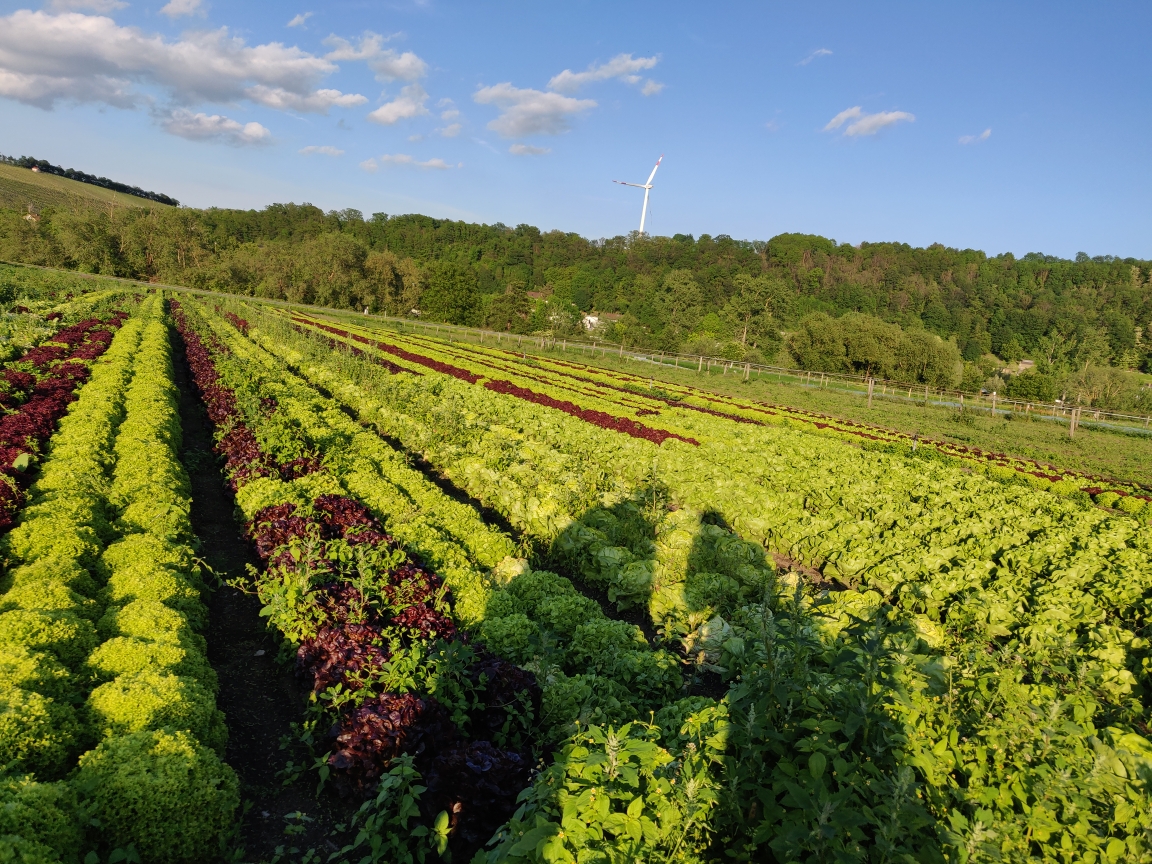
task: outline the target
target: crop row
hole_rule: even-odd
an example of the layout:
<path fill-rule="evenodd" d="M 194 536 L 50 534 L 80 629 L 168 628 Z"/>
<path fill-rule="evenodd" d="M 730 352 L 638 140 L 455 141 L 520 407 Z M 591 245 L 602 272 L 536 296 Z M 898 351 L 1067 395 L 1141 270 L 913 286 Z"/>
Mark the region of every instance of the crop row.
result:
<path fill-rule="evenodd" d="M 53 437 L 18 524 L 3 540 L 8 567 L 0 617 L 0 650 L 4 658 L 2 759 L 13 776 L 26 775 L 5 785 L 5 843 L 20 860 L 78 862 L 86 850 L 101 859 L 116 849 L 145 861 L 207 860 L 217 851 L 238 803 L 236 777 L 219 759 L 228 734 L 214 700 L 216 682 L 200 631 L 208 621 L 193 551 L 188 480 L 178 460 L 180 434 L 167 333 L 159 298 L 152 298 L 136 317 L 122 326 Z"/>
<path fill-rule="evenodd" d="M 485 465 L 476 465 L 477 448 L 467 427 L 451 429 L 453 442 L 470 450 L 458 469 L 434 457 L 437 467 L 448 468 L 450 475 L 549 551 L 548 558 L 574 570 L 624 608 L 640 603 L 647 604 L 656 624 L 671 636 L 687 636 L 692 648 L 709 632 L 715 642 L 723 624 L 707 627 L 717 613 L 761 592 L 772 567 L 758 547 L 743 542 L 722 526 L 702 521 L 703 511 L 683 507 L 666 511 L 667 495 L 659 477 L 653 475 L 660 457 L 628 444 L 612 455 L 604 452 L 623 439 L 603 436 L 583 423 L 554 424 L 551 410 L 532 413 L 531 448 L 519 449 L 519 436 L 497 432 L 497 444 L 506 446 L 483 454 Z M 328 382 L 364 419 L 375 419 L 383 409 L 352 384 Z M 428 406 L 437 416 L 433 429 L 444 429 L 447 413 L 443 391 L 431 395 L 442 404 Z M 537 471 L 500 471 L 496 465 L 528 456 Z M 615 479 L 599 470 L 604 463 L 630 466 L 630 473 Z M 573 457 L 577 440 L 586 454 L 591 446 L 599 449 L 585 464 Z M 401 434 L 406 443 L 428 444 L 427 440 Z M 461 409 L 464 417 L 475 416 L 471 405 Z M 635 488 L 628 493 L 626 484 L 645 487 L 638 497 Z M 522 400 L 548 409 L 548 401 Z"/>
<path fill-rule="evenodd" d="M 0 531 L 10 528 L 16 512 L 23 503 L 28 470 L 74 397 L 74 392 L 89 376 L 89 363 L 105 352 L 112 339 L 112 331 L 123 321 L 123 313 L 109 317 L 107 322 L 91 318 L 60 330 L 50 340 L 30 349 L 18 358 L 5 364 L 0 375 L 0 404 L 5 412 L 0 418 Z"/>
<path fill-rule="evenodd" d="M 651 416 L 665 409 L 703 413 L 742 423 L 795 424 L 800 428 L 852 442 L 862 442 L 867 448 L 897 450 L 914 447 L 971 464 L 997 478 L 1023 480 L 1038 488 L 1068 494 L 1082 491 L 1092 495 L 1099 503 L 1137 514 L 1148 504 L 1149 490 L 1134 484 L 1063 470 L 1041 462 L 929 439 L 851 421 L 841 420 L 810 411 L 716 394 L 683 385 L 663 383 L 654 390 L 649 379 L 543 356 L 523 360 L 514 352 L 499 348 L 456 343 L 447 345 L 429 337 L 412 334 L 404 336 L 345 325 L 338 328 L 350 339 L 370 343 L 402 342 L 417 350 L 464 365 L 459 371 L 472 376 L 468 368 L 494 370 L 539 381 L 551 379 L 552 386 L 583 388 L 583 397 L 634 407 L 638 416 Z M 302 325 L 330 330 L 331 325 L 298 313 L 293 318 Z"/>
<path fill-rule="evenodd" d="M 623 722 L 676 701 L 682 687 L 678 663 L 670 654 L 649 649 L 637 628 L 606 618 L 598 606 L 553 573 L 531 570 L 513 557 L 509 538 L 483 524 L 474 510 L 449 498 L 374 434 L 366 431 L 242 336 L 247 322 L 229 317 L 236 330 L 210 315 L 195 315 L 186 303 L 183 330 L 237 495 L 267 567 L 257 586 L 270 618 L 297 647 L 298 664 L 337 726 L 331 739 L 322 741 L 334 777 L 346 786 L 377 779 L 400 751 L 414 755 L 427 787 L 420 801 L 428 824 L 442 808 L 451 842 L 457 851 L 479 847 L 511 813 L 538 751 L 561 743 L 582 722 Z M 342 535 L 333 527 L 334 510 L 352 527 Z M 432 596 L 442 574 L 447 584 Z"/>
<path fill-rule="evenodd" d="M 879 788 L 912 809 L 897 812 L 900 843 L 955 850 L 986 842 L 1012 855 L 1068 849 L 1100 861 L 1145 854 L 1146 780 L 1152 748 L 1140 731 L 1150 670 L 1144 597 L 1152 583 L 1148 527 L 1039 491 L 963 473 L 957 465 L 849 447 L 784 428 L 748 426 L 709 416 L 682 421 L 699 436 L 700 448 L 653 447 L 616 436 L 590 436 L 580 423 L 451 379 L 376 374 L 359 359 L 312 348 L 276 319 L 261 316 L 249 335 L 322 384 L 366 420 L 414 450 L 516 525 L 531 530 L 522 502 L 565 502 L 618 488 L 641 490 L 654 459 L 659 459 L 658 481 L 677 504 L 717 513 L 744 535 L 835 580 L 875 591 L 807 592 L 792 615 L 788 640 L 779 640 L 783 606 L 730 603 L 727 618 L 687 634 L 714 647 L 719 667 L 742 676 L 727 699 L 729 710 L 759 734 L 733 737 L 764 761 L 738 760 L 727 779 L 767 804 L 744 813 L 744 821 L 766 820 L 748 843 L 748 854 L 774 836 L 782 854 L 809 854 L 833 835 L 876 844 L 882 839 Z M 575 525 L 615 540 L 614 584 L 635 576 L 636 596 L 663 597 L 660 530 L 655 554 L 630 559 L 640 546 L 604 533 L 607 520 L 578 520 L 573 509 L 552 515 L 556 549 Z M 858 837 L 843 824 L 821 840 L 820 795 L 841 794 L 848 823 L 866 813 L 880 820 Z M 784 671 L 785 693 L 813 692 L 813 699 L 791 704 L 779 696 Z M 876 729 L 872 756 L 861 757 L 861 734 Z M 782 656 L 804 658 L 802 675 L 781 667 Z M 1085 804 L 1075 813 L 1062 803 L 1069 795 Z M 868 780 L 869 762 L 887 773 Z M 705 603 L 718 595 L 710 585 L 701 594 Z M 823 771 L 843 761 L 833 781 Z M 1101 774 L 1098 758 L 1113 766 Z"/>
<path fill-rule="evenodd" d="M 1007 541 L 1010 547 L 1029 539 L 1038 529 L 1071 521 L 1088 526 L 1104 517 L 1012 486 L 1007 487 L 960 474 L 948 466 L 819 446 L 811 437 L 736 426 L 722 427 L 719 420 L 706 420 L 697 433 L 708 444 L 692 454 L 678 452 L 660 468 L 659 478 L 681 503 L 693 504 L 701 510 L 716 509 L 746 537 L 764 541 L 772 551 L 821 569 L 825 577 L 872 585 L 886 594 L 896 593 L 903 581 L 920 581 L 915 574 L 930 575 L 942 567 L 951 570 L 964 561 L 995 553 Z M 531 437 L 605 466 L 624 479 L 635 474 L 634 463 L 653 464 L 618 443 L 613 455 L 604 452 L 612 442 L 599 443 L 594 452 L 571 425 L 559 435 L 542 428 Z M 404 394 L 405 414 L 425 407 Z M 415 449 L 428 449 L 426 442 L 410 434 Z M 841 470 L 845 455 L 854 468 Z M 1017 530 L 1022 524 L 1032 526 L 1026 535 Z"/>

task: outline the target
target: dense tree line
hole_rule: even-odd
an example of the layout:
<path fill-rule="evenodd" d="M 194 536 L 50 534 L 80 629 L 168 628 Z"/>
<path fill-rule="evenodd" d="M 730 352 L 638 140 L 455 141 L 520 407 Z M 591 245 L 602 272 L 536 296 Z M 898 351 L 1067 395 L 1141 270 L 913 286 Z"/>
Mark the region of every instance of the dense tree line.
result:
<path fill-rule="evenodd" d="M 1020 258 L 933 245 L 923 249 L 897 243 L 840 244 L 819 236 L 783 234 L 766 241 L 738 241 L 727 236 L 619 237 L 595 240 L 559 231 L 542 232 L 531 226 L 480 225 L 415 215 L 391 216 L 286 204 L 258 210 L 145 209 L 90 213 L 47 212 L 37 224 L 0 210 L 0 258 L 344 308 L 362 308 L 516 331 L 575 332 L 586 312 L 618 313 L 605 337 L 644 347 L 799 363 L 811 369 L 856 372 L 932 384 L 1001 387 L 1035 399 L 1094 392 L 1096 404 L 1129 404 L 1140 398 L 1141 379 L 1125 370 L 1152 370 L 1152 262 L 1107 256 L 1069 260 L 1033 253 Z M 1025 357 L 1037 363 L 1031 373 L 1006 379 L 1003 367 Z"/>
<path fill-rule="evenodd" d="M 70 168 L 66 169 L 43 160 L 28 156 L 10 157 L 0 154 L 0 162 L 28 169 L 36 168 L 41 172 L 55 175 L 164 204 L 175 207 L 179 205 L 179 201 L 164 194 L 149 191 Z"/>

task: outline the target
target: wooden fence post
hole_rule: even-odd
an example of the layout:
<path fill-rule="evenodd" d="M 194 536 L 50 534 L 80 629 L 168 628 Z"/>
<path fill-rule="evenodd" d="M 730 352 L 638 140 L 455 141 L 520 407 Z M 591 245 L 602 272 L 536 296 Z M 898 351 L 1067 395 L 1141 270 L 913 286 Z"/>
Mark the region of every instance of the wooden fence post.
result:
<path fill-rule="evenodd" d="M 874 379 L 869 376 L 868 383 L 868 405 L 869 409 L 872 405 L 872 403 L 874 384 Z"/>
<path fill-rule="evenodd" d="M 994 390 L 992 394 L 991 409 L 991 415 L 994 419 L 995 416 L 997 395 L 998 394 Z"/>
<path fill-rule="evenodd" d="M 748 381 L 750 373 L 750 363 L 746 363 L 744 377 L 743 381 Z"/>
<path fill-rule="evenodd" d="M 703 356 L 701 355 L 699 359 L 697 372 L 698 374 L 702 371 L 703 365 Z"/>

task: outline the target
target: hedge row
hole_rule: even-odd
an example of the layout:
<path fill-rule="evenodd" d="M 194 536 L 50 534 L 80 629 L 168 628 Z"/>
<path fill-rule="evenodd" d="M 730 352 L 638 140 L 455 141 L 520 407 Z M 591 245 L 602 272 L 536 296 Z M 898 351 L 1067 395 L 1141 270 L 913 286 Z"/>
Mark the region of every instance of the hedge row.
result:
<path fill-rule="evenodd" d="M 218 757 L 227 738 L 222 716 L 213 703 L 216 683 L 199 630 L 207 623 L 201 583 L 191 548 L 189 481 L 177 458 L 180 434 L 167 328 L 162 319 L 162 300 L 156 296 L 145 302 L 141 316 L 123 327 L 57 432 L 19 524 L 2 542 L 8 567 L 0 609 L 0 759 L 12 777 L 0 792 L 0 856 L 77 863 L 86 852 L 134 848 L 143 862 L 207 860 L 215 856 L 238 802 L 236 776 Z M 36 811 L 38 819 L 22 818 L 25 811 Z"/>

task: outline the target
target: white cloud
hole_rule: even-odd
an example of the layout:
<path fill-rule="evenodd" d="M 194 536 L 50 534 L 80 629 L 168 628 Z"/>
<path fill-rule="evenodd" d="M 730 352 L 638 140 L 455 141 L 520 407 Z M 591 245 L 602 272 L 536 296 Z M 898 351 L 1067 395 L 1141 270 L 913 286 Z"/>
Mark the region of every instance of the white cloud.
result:
<path fill-rule="evenodd" d="M 399 80 L 416 81 L 427 75 L 427 63 L 412 52 L 399 53 L 393 49 L 384 49 L 382 46 L 387 37 L 366 30 L 357 47 L 347 40 L 330 34 L 322 43 L 332 50 L 324 57 L 329 60 L 364 61 L 376 74 L 377 80 L 384 81 Z"/>
<path fill-rule="evenodd" d="M 290 28 L 299 27 L 304 25 L 308 18 L 312 17 L 314 13 L 310 11 L 296 15 L 285 25 Z"/>
<path fill-rule="evenodd" d="M 408 137 L 407 141 L 415 143 L 421 142 L 424 140 L 425 136 L 421 134 L 413 134 Z"/>
<path fill-rule="evenodd" d="M 844 134 L 848 136 L 866 136 L 875 134 L 885 127 L 901 122 L 914 122 L 915 118 L 913 114 L 901 111 L 891 111 L 865 115 L 847 127 Z"/>
<path fill-rule="evenodd" d="M 544 148 L 518 143 L 510 146 L 509 152 L 515 155 L 543 155 L 551 152 L 551 148 Z"/>
<path fill-rule="evenodd" d="M 425 106 L 428 95 L 419 84 L 411 84 L 403 88 L 399 97 L 379 107 L 368 115 L 368 120 L 385 125 L 391 125 L 403 119 L 408 119 L 429 114 L 429 110 Z"/>
<path fill-rule="evenodd" d="M 573 93 L 586 84 L 599 81 L 618 79 L 631 84 L 637 84 L 643 79 L 635 73 L 656 67 L 660 59 L 659 55 L 635 58 L 630 54 L 623 53 L 600 65 L 592 64 L 586 71 L 575 73 L 567 69 L 550 79 L 547 86 L 550 90 L 566 93 Z M 645 89 L 655 83 L 650 81 Z"/>
<path fill-rule="evenodd" d="M 273 88 L 262 85 L 255 85 L 244 90 L 245 97 L 264 106 L 280 110 L 290 110 L 326 114 L 331 107 L 355 107 L 366 103 L 368 98 L 360 94 L 345 94 L 335 89 L 321 89 L 311 93 L 303 94 L 294 93 L 283 88 Z"/>
<path fill-rule="evenodd" d="M 204 14 L 201 6 L 202 0 L 171 0 L 165 6 L 160 9 L 160 13 L 165 15 L 173 19 L 180 17 L 193 15 L 198 13 Z"/>
<path fill-rule="evenodd" d="M 860 106 L 855 106 L 841 112 L 831 119 L 822 131 L 830 131 L 838 128 L 846 121 L 852 119 L 861 117 L 863 112 Z"/>
<path fill-rule="evenodd" d="M 406 154 L 384 154 L 379 157 L 380 162 L 401 165 L 410 165 L 422 169 L 445 170 L 451 169 L 453 166 L 440 158 L 434 158 L 422 162 L 417 160 L 413 156 Z M 463 167 L 461 163 L 454 167 Z"/>
<path fill-rule="evenodd" d="M 453 123 L 436 131 L 443 137 L 450 138 L 458 136 L 462 129 L 462 124 L 458 123 Z"/>
<path fill-rule="evenodd" d="M 324 112 L 331 105 L 362 104 L 357 96 L 314 90 L 320 79 L 338 69 L 331 61 L 277 42 L 250 46 L 224 28 L 188 33 L 175 42 L 133 27 L 121 27 L 108 17 L 70 13 L 54 15 L 41 11 L 20 10 L 0 19 L 0 95 L 49 109 L 58 101 L 102 102 L 126 108 L 147 100 L 134 89 L 139 85 L 160 88 L 172 101 L 186 106 L 201 102 L 229 103 L 248 98 L 276 107 Z"/>
<path fill-rule="evenodd" d="M 100 13 L 106 13 L 125 8 L 130 4 L 121 0 L 51 0 L 46 5 L 51 9 L 58 12 L 85 10 Z"/>
<path fill-rule="evenodd" d="M 167 132 L 191 140 L 219 140 L 234 146 L 257 145 L 270 143 L 271 133 L 267 128 L 256 122 L 244 124 L 221 115 L 209 115 L 203 112 L 193 113 L 185 109 L 178 109 L 160 122 Z"/>
<path fill-rule="evenodd" d="M 992 130 L 988 128 L 978 135 L 967 135 L 959 137 L 959 143 L 965 145 L 982 142 L 990 138 Z"/>
<path fill-rule="evenodd" d="M 914 122 L 915 118 L 913 114 L 901 111 L 879 112 L 872 114 L 865 114 L 860 106 L 855 106 L 839 113 L 825 126 L 823 131 L 829 131 L 840 128 L 844 123 L 850 120 L 854 121 L 847 126 L 843 134 L 850 137 L 866 136 L 875 134 L 885 127 L 901 122 Z"/>
<path fill-rule="evenodd" d="M 829 56 L 834 53 L 830 50 L 825 48 L 821 48 L 814 51 L 806 57 L 797 63 L 797 65 L 807 65 L 815 59 L 824 56 Z"/>
<path fill-rule="evenodd" d="M 369 173 L 376 173 L 378 170 L 378 165 L 374 158 L 370 158 L 359 163 L 359 167 L 363 170 Z"/>
<path fill-rule="evenodd" d="M 478 90 L 472 97 L 477 103 L 496 105 L 502 109 L 502 113 L 487 125 L 506 139 L 538 134 L 559 134 L 568 130 L 570 117 L 583 113 L 597 106 L 594 100 L 580 100 L 554 93 L 525 88 L 517 88 L 506 82 Z"/>
<path fill-rule="evenodd" d="M 297 151 L 303 155 L 320 154 L 335 157 L 342 155 L 346 152 L 331 145 L 309 145 Z"/>
<path fill-rule="evenodd" d="M 647 81 L 641 90 L 642 95 L 647 96 L 656 95 L 664 89 L 665 84 L 649 79 Z"/>

